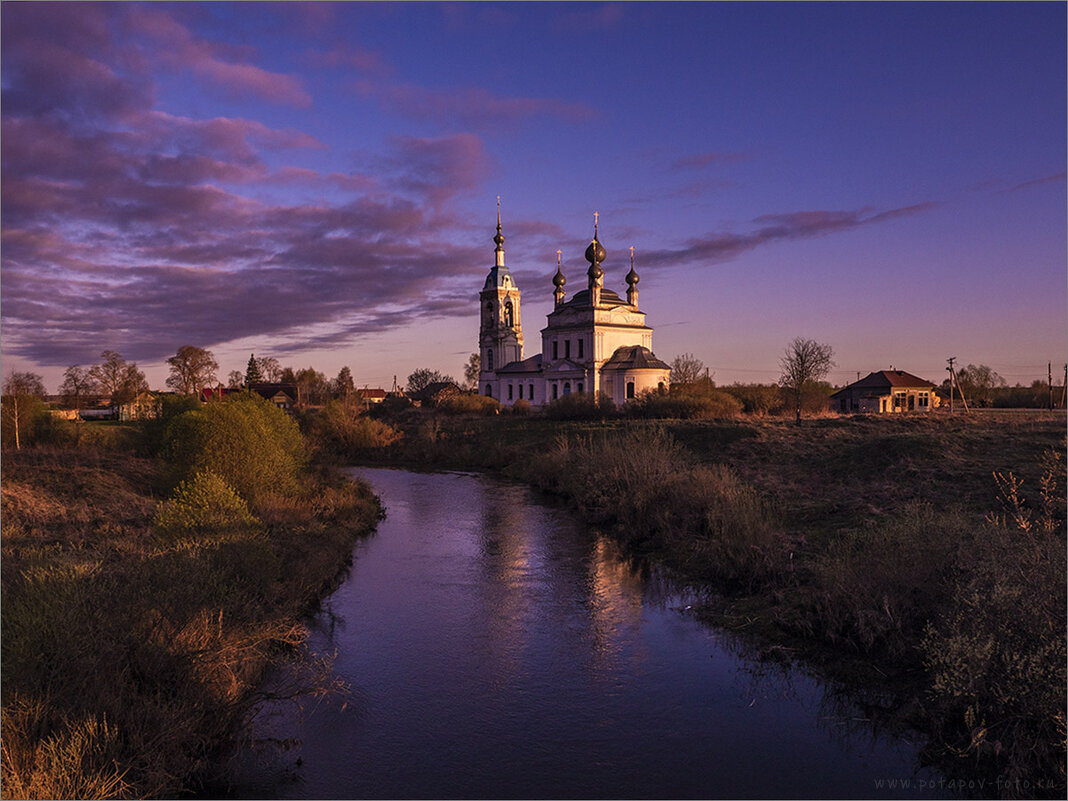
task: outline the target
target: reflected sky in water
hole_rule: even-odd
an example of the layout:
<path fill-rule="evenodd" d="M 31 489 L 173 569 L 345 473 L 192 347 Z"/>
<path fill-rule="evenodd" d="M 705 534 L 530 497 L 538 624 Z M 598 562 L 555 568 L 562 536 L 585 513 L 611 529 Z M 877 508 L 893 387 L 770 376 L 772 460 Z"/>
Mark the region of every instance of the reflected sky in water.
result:
<path fill-rule="evenodd" d="M 546 504 L 526 487 L 461 473 L 426 474 L 362 468 L 352 471 L 372 483 L 388 511 L 375 536 L 357 546 L 352 573 L 312 623 L 312 648 L 335 655 L 334 670 L 352 689 L 347 698 L 330 698 L 300 712 L 287 704 L 265 711 L 257 735 L 299 739 L 301 747 L 259 762 L 245 754 L 251 777 L 238 794 L 313 798 L 570 798 L 895 797 L 876 781 L 910 779 L 916 784 L 900 797 L 927 795 L 917 783 L 937 781 L 936 774 L 915 771 L 917 744 L 877 734 L 837 698 L 828 703 L 818 683 L 798 671 L 753 666 L 716 632 L 685 614 L 686 600 L 657 578 L 634 571 L 611 540 L 583 528 L 566 509 Z"/>

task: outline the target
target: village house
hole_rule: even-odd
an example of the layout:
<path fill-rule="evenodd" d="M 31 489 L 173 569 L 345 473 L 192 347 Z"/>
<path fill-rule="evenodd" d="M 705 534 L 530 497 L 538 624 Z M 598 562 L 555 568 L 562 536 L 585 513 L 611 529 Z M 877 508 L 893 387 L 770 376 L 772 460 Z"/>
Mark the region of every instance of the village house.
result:
<path fill-rule="evenodd" d="M 890 369 L 874 372 L 830 395 L 830 408 L 841 413 L 875 413 L 928 412 L 940 405 L 940 399 L 935 393 L 933 383 L 901 370 Z"/>
<path fill-rule="evenodd" d="M 463 390 L 453 382 L 433 382 L 419 390 L 407 396 L 415 405 L 430 407 L 439 405 L 450 397 L 463 394 Z"/>
<path fill-rule="evenodd" d="M 631 248 L 631 268 L 625 279 L 628 286 L 625 299 L 604 285 L 606 251 L 598 239 L 595 214 L 594 236 L 584 255 L 589 265 L 587 287 L 567 300 L 565 288 L 566 282 L 558 252 L 557 272 L 552 280 L 554 287 L 554 309 L 547 317 L 547 325 L 542 330 L 542 352 L 524 358 L 520 302 L 521 293 L 504 261 L 504 240 L 498 208 L 495 259 L 480 294 L 480 360 L 479 391 L 509 406 L 522 399 L 533 405 L 543 405 L 571 393 L 602 393 L 621 405 L 647 391 L 667 388 L 671 368 L 652 353 L 652 332 L 638 306 L 638 275 L 634 268 Z"/>

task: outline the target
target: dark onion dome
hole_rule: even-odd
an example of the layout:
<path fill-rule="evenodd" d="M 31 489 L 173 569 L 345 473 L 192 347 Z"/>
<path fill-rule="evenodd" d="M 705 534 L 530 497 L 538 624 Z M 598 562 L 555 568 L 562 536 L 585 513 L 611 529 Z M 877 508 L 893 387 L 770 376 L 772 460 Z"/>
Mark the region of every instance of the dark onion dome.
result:
<path fill-rule="evenodd" d="M 496 233 L 493 240 L 498 247 L 502 246 L 505 239 L 502 233 L 500 222 L 498 221 Z"/>
<path fill-rule="evenodd" d="M 566 284 L 566 279 L 562 272 L 562 270 L 558 265 L 558 269 L 552 280 L 553 284 L 558 288 L 562 287 Z"/>
<path fill-rule="evenodd" d="M 585 255 L 586 260 L 593 264 L 597 264 L 604 261 L 606 257 L 606 251 L 595 236 L 586 250 Z"/>
<path fill-rule="evenodd" d="M 637 284 L 640 280 L 638 275 L 632 266 L 630 271 L 626 276 L 625 280 L 628 285 L 633 286 Z"/>
<path fill-rule="evenodd" d="M 596 280 L 601 279 L 604 275 L 604 271 L 598 262 L 592 262 L 587 272 L 589 277 Z"/>

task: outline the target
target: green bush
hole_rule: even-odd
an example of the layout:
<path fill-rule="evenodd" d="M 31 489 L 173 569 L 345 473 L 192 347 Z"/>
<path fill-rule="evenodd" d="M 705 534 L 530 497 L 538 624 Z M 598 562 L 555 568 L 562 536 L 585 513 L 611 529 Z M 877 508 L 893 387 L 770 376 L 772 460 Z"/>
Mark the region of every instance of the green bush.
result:
<path fill-rule="evenodd" d="M 180 483 L 169 500 L 162 503 L 158 506 L 153 522 L 154 531 L 166 540 L 175 541 L 191 537 L 215 536 L 248 532 L 258 526 L 258 520 L 251 514 L 245 501 L 222 479 L 211 471 L 199 471 L 190 479 Z"/>
<path fill-rule="evenodd" d="M 301 476 L 306 460 L 305 442 L 295 422 L 272 404 L 254 395 L 241 393 L 177 416 L 167 428 L 162 448 L 164 458 L 170 467 L 174 483 L 190 478 L 199 471 L 212 470 L 254 508 L 258 502 L 271 495 L 293 496 L 299 493 Z"/>

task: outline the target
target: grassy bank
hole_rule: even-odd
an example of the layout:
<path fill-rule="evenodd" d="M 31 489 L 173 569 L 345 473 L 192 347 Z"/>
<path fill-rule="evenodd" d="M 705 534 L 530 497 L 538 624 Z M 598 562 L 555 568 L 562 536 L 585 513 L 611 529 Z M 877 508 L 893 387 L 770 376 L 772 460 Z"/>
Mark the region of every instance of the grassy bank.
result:
<path fill-rule="evenodd" d="M 211 774 L 216 760 L 242 731 L 259 696 L 260 679 L 268 668 L 303 657 L 301 618 L 335 582 L 348 561 L 354 541 L 374 529 L 381 510 L 368 488 L 298 464 L 292 484 L 257 492 L 232 490 L 240 483 L 199 468 L 195 456 L 149 458 L 120 449 L 84 448 L 6 451 L 3 456 L 2 541 L 3 796 L 9 798 L 172 797 L 187 793 Z"/>
<path fill-rule="evenodd" d="M 953 775 L 998 780 L 1005 795 L 1063 794 L 1065 729 L 1065 523 L 1063 414 L 989 414 L 952 417 L 826 417 L 798 427 L 781 420 L 669 421 L 559 421 L 519 416 L 477 417 L 411 413 L 402 423 L 404 438 L 376 451 L 379 459 L 419 465 L 494 470 L 569 498 L 587 521 L 616 533 L 631 549 L 662 561 L 691 582 L 716 588 L 727 600 L 708 613 L 716 622 L 799 648 L 840 675 L 844 664 L 864 667 L 865 677 L 884 676 L 896 692 L 895 703 L 932 734 L 931 757 Z"/>

